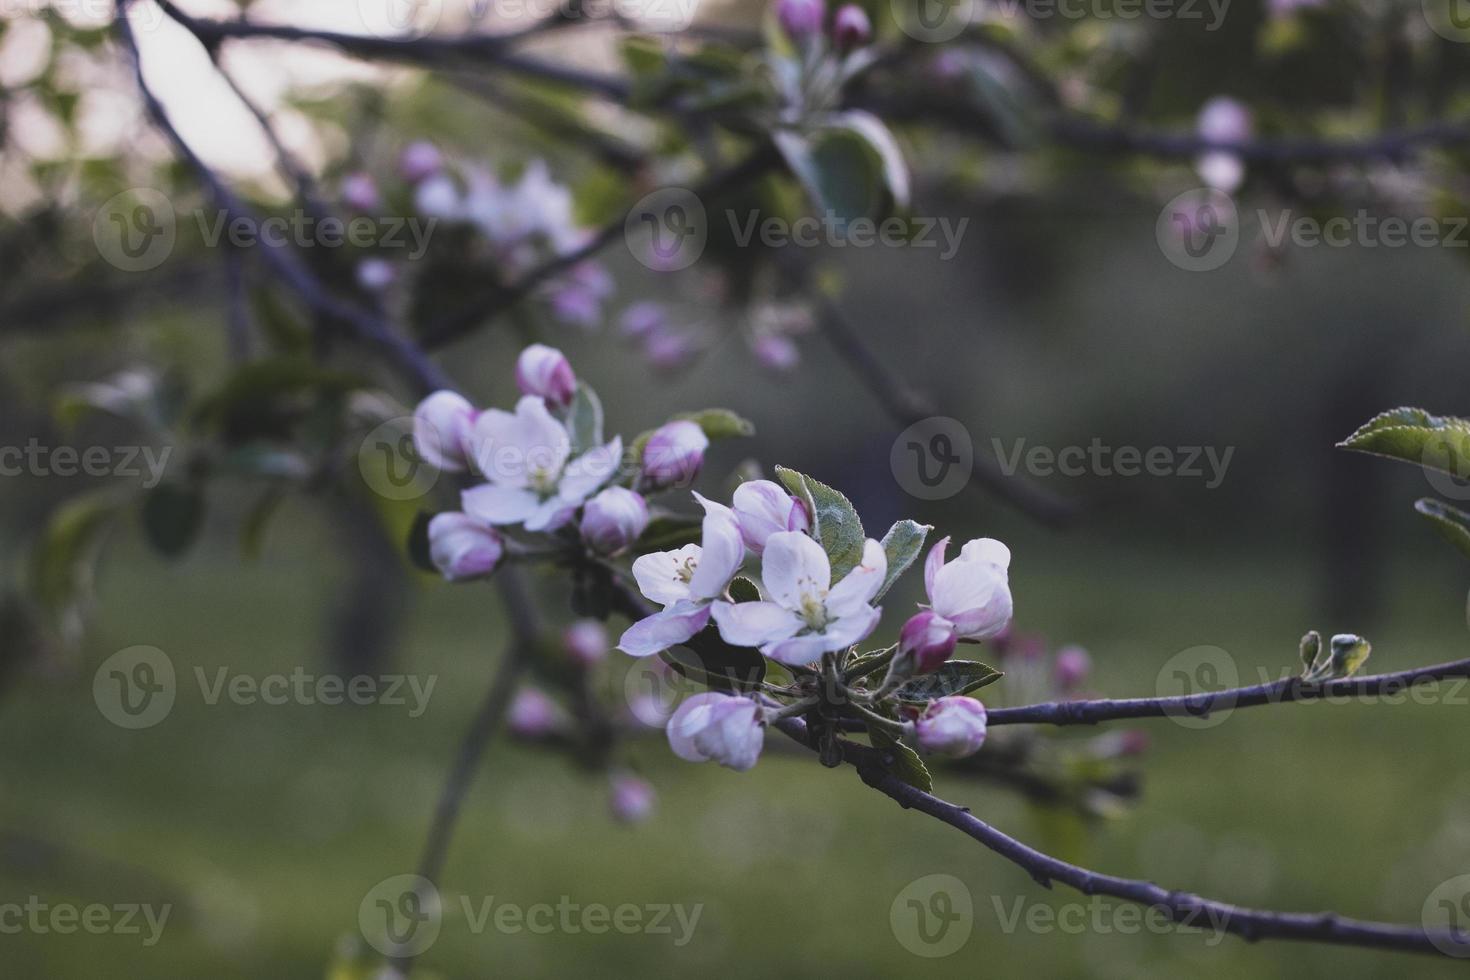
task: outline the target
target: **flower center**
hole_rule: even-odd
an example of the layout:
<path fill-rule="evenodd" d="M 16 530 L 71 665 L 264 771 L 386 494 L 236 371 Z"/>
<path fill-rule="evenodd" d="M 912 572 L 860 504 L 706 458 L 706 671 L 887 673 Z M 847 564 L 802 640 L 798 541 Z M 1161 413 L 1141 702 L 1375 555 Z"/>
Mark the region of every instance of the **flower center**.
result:
<path fill-rule="evenodd" d="M 540 496 L 544 498 L 551 496 L 557 491 L 557 473 L 552 467 L 533 465 L 529 469 L 529 483 L 532 489 Z"/>
<path fill-rule="evenodd" d="M 697 558 L 692 556 L 687 558 L 675 567 L 675 573 L 676 579 L 686 585 L 690 583 L 697 565 Z"/>
<path fill-rule="evenodd" d="M 823 596 L 813 593 L 807 593 L 802 595 L 800 614 L 812 631 L 821 632 L 827 624 L 828 618 Z"/>

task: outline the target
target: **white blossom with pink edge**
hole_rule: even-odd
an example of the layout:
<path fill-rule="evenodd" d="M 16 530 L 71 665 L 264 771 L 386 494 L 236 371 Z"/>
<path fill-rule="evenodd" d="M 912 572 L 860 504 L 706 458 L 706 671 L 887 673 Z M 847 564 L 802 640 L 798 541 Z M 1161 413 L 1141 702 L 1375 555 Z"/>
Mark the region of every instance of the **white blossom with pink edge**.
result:
<path fill-rule="evenodd" d="M 415 409 L 413 423 L 413 434 L 415 449 L 420 458 L 443 472 L 459 472 L 468 468 L 471 429 L 478 413 L 465 398 L 453 391 L 441 390 L 426 396 Z"/>
<path fill-rule="evenodd" d="M 751 699 L 707 691 L 689 698 L 681 704 L 669 721 L 666 731 L 671 748 L 680 758 L 690 761 L 712 761 L 736 771 L 747 771 L 755 765 L 763 746 L 764 726 L 761 708 Z"/>
<path fill-rule="evenodd" d="M 702 526 L 702 545 L 690 544 L 676 550 L 643 555 L 633 562 L 632 571 L 642 593 L 646 598 L 663 606 L 662 610 L 631 625 L 621 637 L 618 648 L 635 657 L 649 656 L 689 640 L 703 629 L 709 621 L 711 603 L 723 594 L 744 560 L 745 548 L 736 514 L 729 508 L 695 493 L 695 497 L 706 511 Z"/>
<path fill-rule="evenodd" d="M 1009 549 L 1001 542 L 987 537 L 966 542 L 956 560 L 946 563 L 945 555 L 950 538 L 946 537 L 935 544 L 926 559 L 924 571 L 925 585 L 932 609 L 952 630 L 959 640 L 980 640 L 992 638 L 1003 631 L 1012 617 L 1013 603 L 1008 581 Z"/>
<path fill-rule="evenodd" d="M 555 530 L 570 521 L 579 506 L 616 472 L 621 461 L 622 445 L 620 436 L 571 459 L 571 439 L 564 425 L 550 414 L 542 397 L 529 395 L 520 398 L 514 413 L 489 408 L 477 417 L 469 439 L 480 471 L 489 482 L 462 492 L 463 511 L 491 526 L 520 524 L 532 532 Z"/>
<path fill-rule="evenodd" d="M 763 553 L 767 540 L 775 533 L 787 531 L 807 531 L 811 524 L 805 505 L 777 483 L 767 480 L 751 480 L 743 483 L 735 489 L 732 500 L 732 507 L 738 518 L 742 535 L 747 546 L 758 555 Z"/>
<path fill-rule="evenodd" d="M 449 580 L 456 581 L 484 576 L 493 572 L 503 556 L 504 546 L 499 534 L 489 527 L 463 513 L 446 512 L 435 515 L 430 521 L 427 530 L 432 564 Z"/>
<path fill-rule="evenodd" d="M 987 712 L 981 701 L 963 696 L 943 697 L 930 702 L 915 721 L 915 739 L 921 750 L 927 753 L 955 757 L 963 757 L 974 754 L 983 744 L 987 731 Z"/>
<path fill-rule="evenodd" d="M 866 540 L 861 563 L 833 586 L 829 557 L 817 542 L 801 532 L 778 532 L 767 539 L 762 562 L 762 584 L 769 599 L 742 603 L 717 602 L 711 611 L 724 641 L 737 646 L 758 647 L 763 655 L 782 663 L 802 666 L 819 658 L 823 652 L 842 650 L 865 639 L 878 624 L 882 611 L 871 604 L 887 573 L 887 559 L 880 543 L 872 539 Z"/>

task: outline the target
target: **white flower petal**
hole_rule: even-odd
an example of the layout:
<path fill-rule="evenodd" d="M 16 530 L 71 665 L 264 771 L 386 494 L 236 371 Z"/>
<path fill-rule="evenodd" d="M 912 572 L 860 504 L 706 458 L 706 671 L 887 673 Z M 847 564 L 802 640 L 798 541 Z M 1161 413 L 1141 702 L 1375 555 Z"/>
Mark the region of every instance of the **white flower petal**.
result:
<path fill-rule="evenodd" d="M 760 650 L 764 655 L 783 664 L 796 665 L 807 665 L 818 659 L 827 648 L 825 637 L 819 634 L 806 634 L 765 646 Z"/>
<path fill-rule="evenodd" d="M 520 523 L 535 513 L 539 505 L 538 497 L 527 489 L 493 484 L 483 484 L 461 492 L 461 509 L 472 517 L 490 525 L 504 525 Z"/>
<path fill-rule="evenodd" d="M 881 620 L 881 609 L 864 605 L 835 620 L 828 623 L 822 635 L 825 639 L 824 649 L 833 651 L 845 649 L 861 641 L 871 634 Z"/>
<path fill-rule="evenodd" d="M 938 572 L 945 564 L 945 556 L 950 538 L 946 535 L 932 546 L 925 560 L 924 577 L 926 594 L 932 599 L 935 579 Z"/>
<path fill-rule="evenodd" d="M 800 532 L 780 532 L 767 538 L 762 565 L 762 580 L 768 594 L 786 608 L 799 612 L 804 597 L 822 597 L 830 586 L 830 563 L 826 554 L 817 542 Z"/>
<path fill-rule="evenodd" d="M 1003 570 L 1008 569 L 1011 558 L 1010 549 L 999 540 L 988 538 L 970 540 L 962 548 L 959 561 L 977 561 L 992 565 Z"/>
<path fill-rule="evenodd" d="M 671 748 L 676 755 L 683 759 L 696 762 L 707 761 L 708 757 L 695 746 L 694 736 L 708 724 L 713 707 L 724 695 L 714 692 L 705 692 L 690 697 L 680 704 L 667 723 L 666 732 Z"/>
<path fill-rule="evenodd" d="M 715 602 L 712 608 L 712 614 L 723 640 L 736 646 L 756 647 L 793 636 L 805 625 L 798 616 L 774 602 L 753 601 L 740 603 Z"/>
<path fill-rule="evenodd" d="M 713 599 L 722 594 L 744 561 L 745 547 L 736 516 L 728 507 L 709 500 L 696 493 L 695 497 L 707 511 L 702 526 L 702 555 L 689 584 L 691 596 L 696 599 Z"/>
<path fill-rule="evenodd" d="M 643 595 L 650 600 L 665 606 L 690 597 L 689 585 L 680 574 L 688 565 L 699 563 L 702 549 L 696 544 L 689 544 L 677 550 L 645 554 L 632 563 L 632 572 Z"/>
<path fill-rule="evenodd" d="M 622 635 L 618 647 L 622 651 L 636 657 L 648 656 L 685 642 L 701 631 L 708 622 L 710 615 L 709 606 L 683 601 L 631 625 Z"/>
<path fill-rule="evenodd" d="M 840 618 L 868 604 L 880 588 L 887 573 L 886 555 L 881 544 L 874 539 L 866 539 L 862 561 L 829 591 L 825 604 L 828 616 Z"/>
<path fill-rule="evenodd" d="M 587 498 L 617 472 L 621 463 L 622 451 L 621 436 L 616 436 L 602 447 L 595 447 L 568 463 L 558 488 L 559 494 L 565 499 L 579 503 Z"/>

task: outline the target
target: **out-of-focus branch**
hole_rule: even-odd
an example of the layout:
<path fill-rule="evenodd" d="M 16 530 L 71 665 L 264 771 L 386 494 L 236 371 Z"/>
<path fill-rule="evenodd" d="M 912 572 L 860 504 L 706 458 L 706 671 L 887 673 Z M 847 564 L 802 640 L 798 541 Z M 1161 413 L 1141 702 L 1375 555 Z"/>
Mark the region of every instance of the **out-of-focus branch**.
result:
<path fill-rule="evenodd" d="M 1420 927 L 1350 919 L 1333 913 L 1290 913 L 1241 907 L 1184 892 L 1168 890 L 1150 882 L 1106 875 L 1057 859 L 1014 839 L 973 815 L 967 808 L 943 800 L 898 779 L 884 765 L 879 751 L 844 739 L 840 741 L 843 760 L 856 768 L 863 781 L 907 809 L 917 810 L 954 827 L 1026 871 L 1039 884 L 1047 888 L 1059 881 L 1087 895 L 1104 895 L 1160 910 L 1181 925 L 1230 933 L 1251 941 L 1270 939 L 1299 941 L 1441 955 L 1448 949 L 1470 954 L 1470 935 L 1442 930 L 1430 931 Z M 801 744 L 816 750 L 804 723 L 795 717 L 776 722 L 776 727 Z"/>
<path fill-rule="evenodd" d="M 1154 698 L 1085 700 L 1053 702 L 989 710 L 989 725 L 1022 724 L 1087 725 L 1116 720 L 1166 717 L 1207 717 L 1211 712 L 1266 705 L 1334 699 L 1351 699 L 1401 695 L 1414 686 L 1470 676 L 1470 658 L 1393 673 L 1343 679 L 1325 683 L 1309 683 L 1295 677 L 1257 685 L 1199 694 Z"/>

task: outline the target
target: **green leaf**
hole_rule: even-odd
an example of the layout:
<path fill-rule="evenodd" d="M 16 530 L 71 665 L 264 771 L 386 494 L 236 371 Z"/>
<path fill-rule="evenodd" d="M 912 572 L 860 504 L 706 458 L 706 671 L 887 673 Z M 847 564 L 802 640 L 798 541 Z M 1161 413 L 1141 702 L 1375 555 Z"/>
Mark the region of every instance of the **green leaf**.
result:
<path fill-rule="evenodd" d="M 905 519 L 897 522 L 890 528 L 881 541 L 887 560 L 887 573 L 883 583 L 876 594 L 874 600 L 886 593 L 897 580 L 914 562 L 922 550 L 928 533 L 933 527 Z"/>
<path fill-rule="evenodd" d="M 74 643 L 79 637 L 86 606 L 91 602 L 95 568 L 105 538 L 126 498 L 113 491 L 97 491 L 68 499 L 52 514 L 29 556 L 30 588 L 38 603 L 59 626 L 64 643 Z"/>
<path fill-rule="evenodd" d="M 240 543 L 242 554 L 249 560 L 257 560 L 263 551 L 266 532 L 271 520 L 278 511 L 285 498 L 285 494 L 278 488 L 272 487 L 260 496 L 251 507 L 241 528 Z"/>
<path fill-rule="evenodd" d="M 1437 530 L 1464 555 L 1470 558 L 1470 514 L 1441 501 L 1430 498 L 1422 498 L 1414 504 L 1415 510 L 1433 523 Z"/>
<path fill-rule="evenodd" d="M 997 681 L 1004 675 L 993 667 L 977 661 L 949 660 L 934 672 L 916 677 L 904 684 L 896 694 L 898 699 L 905 702 L 921 704 L 944 697 L 965 695 Z"/>
<path fill-rule="evenodd" d="M 830 116 L 815 128 L 800 132 L 777 130 L 772 138 L 791 170 L 804 187 L 817 211 L 832 214 L 840 224 L 861 217 L 879 217 L 896 207 L 907 207 L 910 192 L 907 166 L 891 132 L 877 118 L 866 112 L 852 111 Z"/>
<path fill-rule="evenodd" d="M 753 689 L 762 681 L 765 675 L 765 659 L 755 650 L 733 646 L 724 642 L 715 630 L 706 629 L 682 646 L 663 651 L 659 656 L 683 676 L 716 690 L 724 691 Z"/>
<path fill-rule="evenodd" d="M 205 506 L 203 493 L 198 486 L 164 483 L 152 490 L 144 502 L 141 516 L 146 538 L 156 551 L 168 558 L 178 557 L 193 543 L 202 525 Z"/>
<path fill-rule="evenodd" d="M 710 408 L 702 411 L 687 413 L 676 416 L 677 419 L 695 421 L 710 440 L 753 436 L 755 431 L 753 424 L 734 412 L 724 408 Z"/>
<path fill-rule="evenodd" d="M 837 582 L 861 562 L 865 539 L 865 533 L 860 519 L 849 500 L 838 491 L 810 477 L 779 465 L 776 469 L 777 476 L 790 492 L 807 504 L 813 517 L 813 532 L 831 561 L 833 582 Z"/>
<path fill-rule="evenodd" d="M 731 581 L 729 589 L 730 594 L 734 602 L 759 601 L 761 597 L 759 590 L 755 583 L 747 577 L 738 576 Z"/>
<path fill-rule="evenodd" d="M 573 457 L 603 444 L 603 408 L 595 392 L 585 384 L 579 383 L 568 411 L 567 422 L 571 443 L 571 450 Z"/>
<path fill-rule="evenodd" d="M 904 782 L 925 792 L 932 792 L 933 787 L 932 776 L 919 755 L 889 732 L 874 725 L 868 728 L 870 741 L 891 773 Z"/>
<path fill-rule="evenodd" d="M 1470 478 L 1470 422 L 1463 418 L 1434 416 L 1417 408 L 1398 408 L 1376 416 L 1340 443 L 1340 447 L 1415 463 L 1426 468 L 1442 471 L 1460 478 Z"/>

